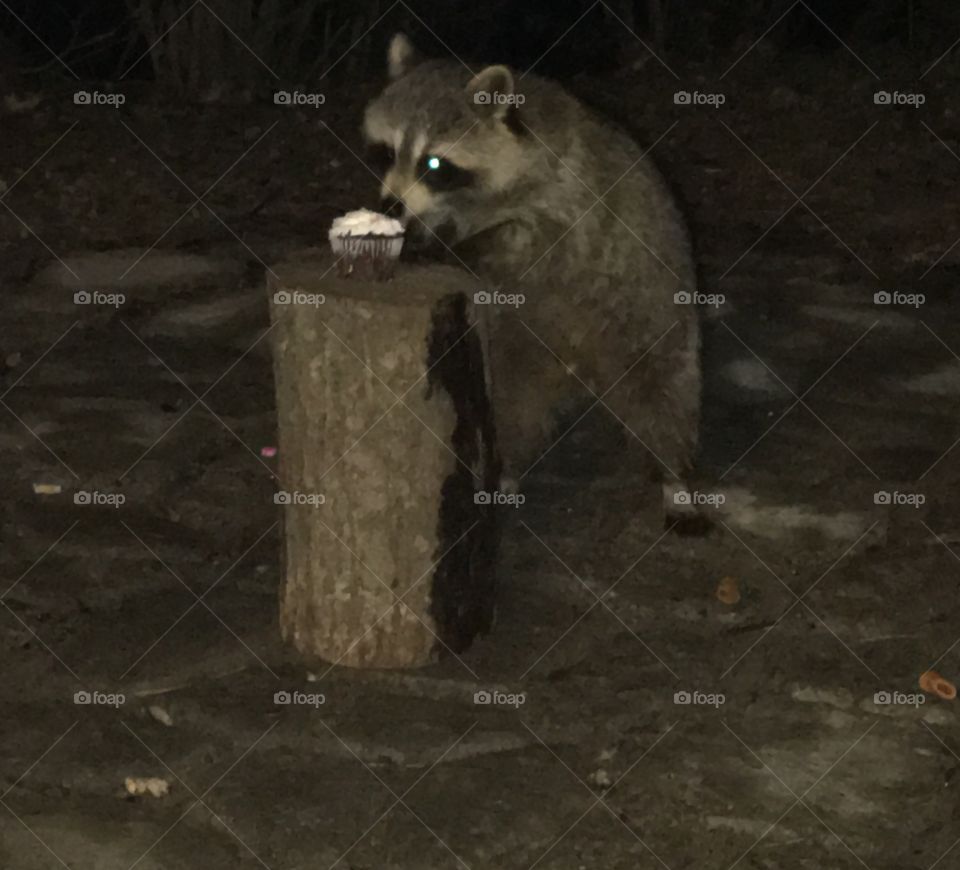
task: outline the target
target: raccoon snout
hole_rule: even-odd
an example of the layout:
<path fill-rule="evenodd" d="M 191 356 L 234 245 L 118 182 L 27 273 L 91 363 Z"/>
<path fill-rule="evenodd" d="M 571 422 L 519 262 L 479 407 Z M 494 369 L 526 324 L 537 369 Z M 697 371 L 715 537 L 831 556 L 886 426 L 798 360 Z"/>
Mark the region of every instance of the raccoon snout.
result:
<path fill-rule="evenodd" d="M 402 220 L 405 218 L 405 208 L 402 200 L 394 196 L 386 196 L 381 199 L 381 211 L 390 217 Z"/>
<path fill-rule="evenodd" d="M 403 221 L 406 229 L 404 251 L 407 255 L 416 258 L 422 256 L 429 258 L 436 246 L 432 234 L 427 230 L 422 222 L 412 217 L 408 213 Z"/>

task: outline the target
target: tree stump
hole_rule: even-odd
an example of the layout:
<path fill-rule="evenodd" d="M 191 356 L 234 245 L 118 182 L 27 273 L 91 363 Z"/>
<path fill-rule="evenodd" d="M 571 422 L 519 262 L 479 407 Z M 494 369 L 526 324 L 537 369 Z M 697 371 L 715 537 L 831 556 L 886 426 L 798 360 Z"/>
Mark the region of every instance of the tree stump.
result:
<path fill-rule="evenodd" d="M 280 491 L 275 499 L 283 505 L 281 623 L 283 637 L 305 656 L 358 667 L 412 667 L 432 662 L 445 650 L 458 653 L 492 625 L 495 589 L 496 509 L 481 493 L 495 491 L 500 471 L 485 366 L 486 337 L 481 308 L 473 305 L 474 279 L 451 266 L 398 266 L 394 279 L 382 282 L 337 277 L 330 253 L 313 251 L 277 266 L 269 280 L 278 421 Z"/>

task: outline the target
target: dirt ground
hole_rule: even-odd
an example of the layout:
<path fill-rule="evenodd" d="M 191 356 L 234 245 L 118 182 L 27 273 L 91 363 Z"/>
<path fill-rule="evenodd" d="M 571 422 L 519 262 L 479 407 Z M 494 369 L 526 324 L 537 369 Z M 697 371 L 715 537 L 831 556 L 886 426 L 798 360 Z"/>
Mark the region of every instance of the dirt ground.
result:
<path fill-rule="evenodd" d="M 497 629 L 465 653 L 416 672 L 362 672 L 304 664 L 280 643 L 277 619 L 279 577 L 275 463 L 258 452 L 276 442 L 264 270 L 294 249 L 323 241 L 331 217 L 374 199 L 375 181 L 359 160 L 359 112 L 377 82 L 330 93 L 322 110 L 251 104 L 178 105 L 131 84 L 124 107 L 74 105 L 70 83 L 27 110 L 0 109 L 0 477 L 5 483 L 0 516 L 0 866 L 11 870 L 173 868 L 784 868 L 960 868 L 957 704 L 920 693 L 917 677 L 928 669 L 959 679 L 960 322 L 955 294 L 959 265 L 957 66 L 951 57 L 858 58 L 843 48 L 820 60 L 774 54 L 760 45 L 729 71 L 677 62 L 677 79 L 655 59 L 603 81 L 583 79 L 574 86 L 645 140 L 688 206 L 702 266 L 702 291 L 725 299 L 706 314 L 702 480 L 729 497 L 710 535 L 693 539 L 663 534 L 649 487 L 622 462 L 623 447 L 601 407 L 576 427 L 530 477 L 526 503 L 506 518 Z M 127 796 L 126 777 L 166 779 L 167 796 Z M 723 106 L 674 104 L 678 89 L 726 95 Z M 877 90 L 925 94 L 924 106 L 876 104 Z M 76 304 L 79 290 L 124 295 L 123 304 Z M 725 576 L 739 581 L 740 602 L 723 605 L 714 593 Z M 77 491 L 124 495 L 124 504 L 75 504 Z M 276 691 L 318 695 L 315 705 L 276 705 Z M 476 705 L 477 691 L 514 694 L 515 705 Z M 77 703 L 76 692 L 98 693 L 96 704 Z"/>

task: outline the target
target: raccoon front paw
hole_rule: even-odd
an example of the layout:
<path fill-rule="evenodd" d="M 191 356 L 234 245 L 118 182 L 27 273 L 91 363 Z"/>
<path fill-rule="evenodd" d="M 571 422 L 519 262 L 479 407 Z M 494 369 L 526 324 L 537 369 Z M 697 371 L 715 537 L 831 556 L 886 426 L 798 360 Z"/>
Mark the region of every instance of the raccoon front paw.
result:
<path fill-rule="evenodd" d="M 704 537 L 713 527 L 713 523 L 694 502 L 685 483 L 678 481 L 662 483 L 664 523 L 664 529 L 682 536 Z"/>
<path fill-rule="evenodd" d="M 499 489 L 501 493 L 508 495 L 518 495 L 520 492 L 520 482 L 518 478 L 511 475 L 503 474 L 499 480 Z"/>

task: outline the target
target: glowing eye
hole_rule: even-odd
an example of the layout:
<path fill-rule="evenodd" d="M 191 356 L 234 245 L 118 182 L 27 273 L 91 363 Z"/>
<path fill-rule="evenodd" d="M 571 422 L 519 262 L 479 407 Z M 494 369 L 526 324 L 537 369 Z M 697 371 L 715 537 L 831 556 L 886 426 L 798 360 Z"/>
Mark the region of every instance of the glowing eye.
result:
<path fill-rule="evenodd" d="M 473 173 L 458 166 L 449 160 L 433 154 L 424 154 L 417 165 L 417 171 L 424 184 L 434 191 L 448 191 L 467 186 L 473 182 Z"/>

